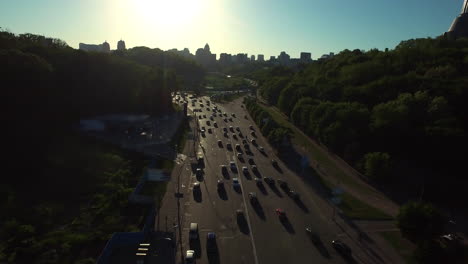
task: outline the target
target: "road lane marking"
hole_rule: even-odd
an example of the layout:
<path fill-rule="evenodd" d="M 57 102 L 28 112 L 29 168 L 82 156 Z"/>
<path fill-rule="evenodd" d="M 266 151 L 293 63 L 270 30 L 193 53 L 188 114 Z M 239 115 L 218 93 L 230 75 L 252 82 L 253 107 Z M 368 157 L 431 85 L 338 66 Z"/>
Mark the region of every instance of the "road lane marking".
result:
<path fill-rule="evenodd" d="M 251 224 L 247 206 L 244 194 L 245 194 L 245 190 L 242 184 L 242 180 L 241 179 L 242 177 L 238 171 L 239 178 L 238 176 L 238 178 L 241 188 L 242 196 L 246 214 L 247 218 L 247 222 L 250 230 L 251 244 L 252 242 L 253 252 L 254 256 L 255 264 L 258 264 L 258 260 L 257 256 L 255 243 L 254 238 L 252 225 Z M 235 159 L 236 168 L 237 166 L 237 159 Z M 235 154 L 236 154 L 236 150 L 234 147 L 234 154 Z M 233 156 L 235 157 L 237 155 L 235 155 Z M 236 170 L 239 171 L 239 169 Z"/>

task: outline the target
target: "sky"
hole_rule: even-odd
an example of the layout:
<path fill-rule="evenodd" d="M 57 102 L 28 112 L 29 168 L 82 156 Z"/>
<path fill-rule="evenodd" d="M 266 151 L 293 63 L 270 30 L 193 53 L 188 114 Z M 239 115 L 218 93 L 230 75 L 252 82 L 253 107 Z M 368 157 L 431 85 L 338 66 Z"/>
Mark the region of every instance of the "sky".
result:
<path fill-rule="evenodd" d="M 449 27 L 455 17 L 460 14 L 463 0 L 253 0 L 0 0 L 0 27 L 16 34 L 31 33 L 62 39 L 73 48 L 78 48 L 79 43 L 100 44 L 107 40 L 113 50 L 120 39 L 125 40 L 127 48 L 138 46 L 145 46 L 164 50 L 189 48 L 191 54 L 208 43 L 212 53 L 220 54 L 224 52 L 233 54 L 244 53 L 251 55 L 264 54 L 266 59 L 270 56 L 277 56 L 283 50 L 293 58 L 299 57 L 300 52 L 311 52 L 313 59 L 330 52 L 339 52 L 345 49 L 392 49 L 402 41 L 407 39 L 433 37 L 443 34 Z"/>

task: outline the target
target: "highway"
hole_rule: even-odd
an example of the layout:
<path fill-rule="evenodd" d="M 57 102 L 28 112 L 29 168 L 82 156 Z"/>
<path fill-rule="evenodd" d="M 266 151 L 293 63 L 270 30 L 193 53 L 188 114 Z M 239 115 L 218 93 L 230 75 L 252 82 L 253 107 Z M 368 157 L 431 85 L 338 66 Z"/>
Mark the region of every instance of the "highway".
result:
<path fill-rule="evenodd" d="M 196 170 L 199 166 L 193 161 L 190 169 L 181 181 L 181 189 L 184 195 L 182 231 L 182 241 L 184 252 L 178 252 L 179 256 L 189 249 L 195 250 L 197 263 L 340 263 L 349 263 L 331 247 L 331 241 L 338 238 L 346 242 L 346 237 L 331 219 L 332 211 L 330 206 L 307 186 L 300 177 L 292 172 L 275 156 L 274 152 L 239 102 L 222 105 L 212 103 L 207 107 L 208 97 L 197 98 L 197 103 L 192 108 L 191 99 L 187 99 L 190 110 L 201 109 L 201 112 L 195 112 L 199 123 L 199 130 L 204 129 L 205 133 L 199 133 L 198 155 L 204 157 L 203 175 L 197 177 Z M 270 185 L 263 180 L 264 177 L 274 178 L 275 182 L 279 179 L 286 181 L 289 187 L 301 195 L 299 200 L 292 199 L 278 184 Z M 207 254 L 207 232 L 216 232 L 217 253 Z M 305 230 L 308 225 L 319 234 L 322 244 L 318 246 L 314 245 Z M 189 240 L 189 223 L 199 223 L 199 240 Z M 375 263 L 353 249 L 354 262 L 363 263 Z M 287 220 L 281 222 L 275 211 L 279 207 L 286 213 Z M 249 196 L 249 192 L 256 192 L 259 201 L 258 205 L 252 205 Z M 257 175 L 251 170 L 252 166 L 246 161 L 252 157 L 258 169 Z M 241 186 L 241 191 L 235 191 L 232 178 L 238 178 Z M 247 140 L 251 151 L 250 156 L 246 152 L 241 139 Z M 236 210 L 242 210 L 245 221 L 240 220 L 236 215 Z M 256 177 L 261 178 L 264 188 L 259 188 L 254 179 Z M 224 180 L 224 191 L 218 190 L 218 180 Z M 231 161 L 235 162 L 238 171 L 233 171 L 228 167 Z M 210 120 L 215 104 L 219 110 L 213 120 Z M 229 173 L 223 175 L 220 165 L 227 165 Z M 193 187 L 196 182 L 200 182 L 200 192 L 196 192 Z M 256 137 L 251 136 L 249 126 L 253 126 Z M 277 160 L 279 169 L 272 166 L 272 159 Z M 236 155 L 243 152 L 244 160 L 239 160 Z M 236 127 L 240 128 L 244 138 L 239 137 Z M 241 172 L 244 166 L 248 168 L 248 175 Z M 241 144 L 241 151 L 236 150 L 235 144 Z M 249 141 L 254 138 L 257 142 L 257 147 Z M 264 155 L 259 151 L 258 146 L 264 147 Z M 227 143 L 231 143 L 233 147 L 230 151 L 227 147 Z M 228 131 L 226 136 L 223 131 L 224 126 Z M 218 140 L 222 140 L 222 146 L 218 145 Z M 226 112 L 227 117 L 219 115 Z M 229 130 L 232 125 L 234 133 Z M 216 121 L 217 127 L 213 126 Z"/>

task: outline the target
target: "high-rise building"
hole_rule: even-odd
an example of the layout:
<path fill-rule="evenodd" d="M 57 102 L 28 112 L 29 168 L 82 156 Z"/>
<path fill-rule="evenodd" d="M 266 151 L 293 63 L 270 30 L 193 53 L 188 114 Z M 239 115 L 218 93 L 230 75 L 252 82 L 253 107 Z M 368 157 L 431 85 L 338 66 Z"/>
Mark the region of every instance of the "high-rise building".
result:
<path fill-rule="evenodd" d="M 255 61 L 255 55 L 251 55 L 250 60 L 250 61 L 254 62 L 252 61 Z"/>
<path fill-rule="evenodd" d="M 230 54 L 224 53 L 222 53 L 220 54 L 219 63 L 224 66 L 229 65 L 232 63 L 232 55 Z"/>
<path fill-rule="evenodd" d="M 98 45 L 94 44 L 91 44 L 79 43 L 79 48 L 80 50 L 98 52 L 106 52 L 106 53 L 110 52 L 110 46 L 108 42 L 106 41 L 103 43 Z"/>
<path fill-rule="evenodd" d="M 117 44 L 117 50 L 122 50 L 120 51 L 126 50 L 126 46 L 124 41 L 123 40 L 119 40 Z"/>
<path fill-rule="evenodd" d="M 257 61 L 262 62 L 264 62 L 264 55 L 262 54 L 258 54 L 257 57 Z"/>
<path fill-rule="evenodd" d="M 449 36 L 447 37 L 453 38 L 468 37 L 468 0 L 464 0 L 461 12 L 461 14 L 457 17 L 455 19 L 452 23 L 448 31 L 444 35 Z"/>
<path fill-rule="evenodd" d="M 278 60 L 281 65 L 289 65 L 290 61 L 290 56 L 284 51 L 282 51 L 278 57 Z"/>
<path fill-rule="evenodd" d="M 311 53 L 307 52 L 301 52 L 300 55 L 300 61 L 303 63 L 308 63 L 312 61 L 311 57 Z"/>
<path fill-rule="evenodd" d="M 196 61 L 202 65 L 206 67 L 212 67 L 215 65 L 216 61 L 216 54 L 212 54 L 210 50 L 210 48 L 208 44 L 207 43 L 203 49 L 201 48 L 197 49 L 195 56 Z"/>

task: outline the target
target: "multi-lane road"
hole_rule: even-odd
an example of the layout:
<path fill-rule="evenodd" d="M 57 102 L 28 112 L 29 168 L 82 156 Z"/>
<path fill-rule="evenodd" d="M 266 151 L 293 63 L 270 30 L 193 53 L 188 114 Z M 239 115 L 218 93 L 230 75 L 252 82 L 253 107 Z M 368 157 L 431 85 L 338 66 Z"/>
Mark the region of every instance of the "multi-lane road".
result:
<path fill-rule="evenodd" d="M 223 105 L 212 103 L 207 106 L 208 97 L 198 97 L 194 107 L 188 99 L 190 109 L 196 116 L 198 123 L 198 131 L 195 135 L 199 137 L 197 145 L 198 156 L 202 156 L 204 161 L 202 166 L 192 162 L 191 167 L 179 183 L 185 199 L 181 207 L 182 218 L 181 237 L 183 252 L 178 252 L 178 256 L 185 255 L 187 249 L 196 250 L 196 263 L 347 263 L 331 245 L 331 240 L 340 239 L 346 242 L 346 237 L 332 220 L 332 208 L 306 185 L 301 178 L 289 170 L 274 154 L 275 153 L 239 101 Z M 207 253 L 207 235 L 210 231 L 216 234 L 217 253 Z M 322 242 L 321 246 L 314 245 L 306 231 L 305 227 L 311 227 L 319 236 Z M 199 239 L 189 240 L 189 223 L 197 223 L 199 227 Z M 289 188 L 300 194 L 299 199 L 292 198 L 285 189 L 279 186 L 278 179 L 288 183 Z M 354 262 L 375 263 L 353 248 Z M 275 210 L 280 208 L 286 213 L 286 219 L 280 220 Z M 254 191 L 259 199 L 256 205 L 251 200 L 249 196 Z M 252 158 L 259 172 L 253 172 L 249 159 Z M 233 183 L 234 178 L 238 179 L 241 188 L 235 189 Z M 264 177 L 275 179 L 274 185 L 266 183 Z M 221 165 L 227 165 L 228 173 L 222 174 Z M 202 175 L 196 175 L 196 168 L 202 168 Z M 243 140 L 248 142 L 250 152 L 244 147 Z M 230 169 L 230 162 L 235 162 L 236 170 Z M 196 182 L 200 184 L 199 191 L 193 189 Z M 219 189 L 218 180 L 223 180 L 223 188 Z M 278 167 L 272 166 L 272 160 L 278 161 Z M 239 209 L 243 212 L 241 218 L 236 214 Z M 255 178 L 261 178 L 261 188 Z M 236 143 L 241 145 L 240 151 L 236 149 Z M 259 149 L 260 145 L 265 149 L 263 154 Z M 242 153 L 243 159 L 237 157 L 237 153 Z M 248 173 L 242 171 L 242 167 L 247 167 Z M 232 144 L 232 149 L 227 148 L 228 143 Z M 256 139 L 256 144 L 252 144 L 251 139 Z M 255 130 L 255 137 L 250 134 Z"/>

